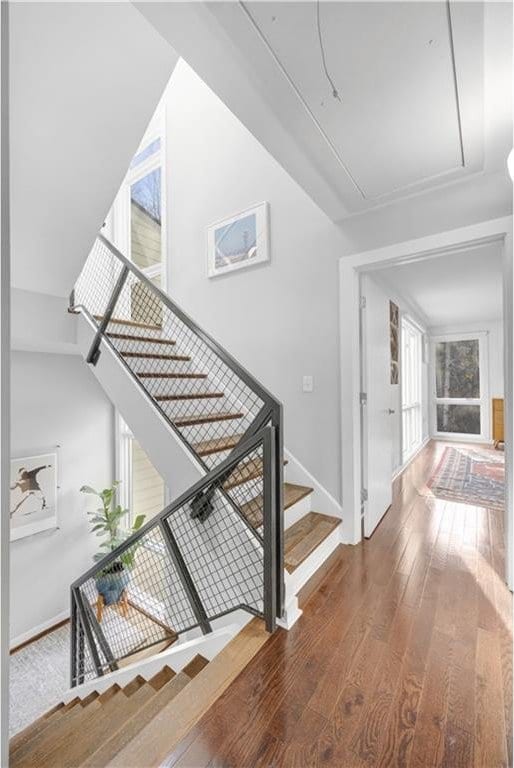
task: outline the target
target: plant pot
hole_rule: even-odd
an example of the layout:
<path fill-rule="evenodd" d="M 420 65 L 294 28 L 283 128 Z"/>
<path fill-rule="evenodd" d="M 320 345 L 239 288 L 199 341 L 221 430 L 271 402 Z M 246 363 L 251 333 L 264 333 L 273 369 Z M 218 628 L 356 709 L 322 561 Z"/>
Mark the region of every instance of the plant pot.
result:
<path fill-rule="evenodd" d="M 119 602 L 123 593 L 130 581 L 130 573 L 128 569 L 124 568 L 121 563 L 115 563 L 116 568 L 112 567 L 107 571 L 102 572 L 95 580 L 96 587 L 98 592 L 104 599 L 106 606 L 111 605 Z"/>

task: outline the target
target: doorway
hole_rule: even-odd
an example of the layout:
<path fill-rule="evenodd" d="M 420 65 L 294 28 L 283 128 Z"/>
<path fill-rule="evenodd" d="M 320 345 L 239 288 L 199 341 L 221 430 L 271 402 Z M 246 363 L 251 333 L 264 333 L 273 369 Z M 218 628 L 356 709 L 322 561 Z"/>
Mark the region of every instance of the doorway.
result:
<path fill-rule="evenodd" d="M 508 584 L 512 585 L 512 454 L 511 450 L 512 430 L 511 420 L 512 408 L 512 224 L 509 217 L 463 228 L 355 255 L 340 260 L 340 287 L 342 426 L 344 444 L 350 448 L 342 453 L 343 506 L 348 512 L 345 522 L 344 537 L 349 543 L 357 543 L 362 537 L 362 522 L 365 505 L 361 497 L 362 479 L 366 476 L 363 451 L 367 449 L 365 442 L 361 437 L 361 390 L 359 333 L 361 329 L 360 282 L 363 275 L 374 275 L 377 271 L 389 266 L 411 264 L 479 249 L 494 243 L 502 253 L 504 294 L 502 330 L 504 338 L 503 360 L 505 373 L 506 487 L 505 522 L 507 556 L 506 561 L 506 577 Z M 424 353 L 431 353 L 432 346 L 427 338 Z M 440 405 L 464 405 L 468 407 L 477 403 L 450 403 Z M 480 392 L 480 399 L 487 397 Z"/>

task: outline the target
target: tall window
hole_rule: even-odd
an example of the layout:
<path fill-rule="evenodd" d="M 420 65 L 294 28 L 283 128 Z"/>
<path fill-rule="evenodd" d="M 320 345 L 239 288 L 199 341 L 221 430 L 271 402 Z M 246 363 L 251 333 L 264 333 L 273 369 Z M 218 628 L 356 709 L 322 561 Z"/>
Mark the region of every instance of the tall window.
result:
<path fill-rule="evenodd" d="M 134 437 L 128 426 L 118 414 L 118 450 L 117 454 L 118 464 L 117 471 L 118 477 L 121 481 L 120 492 L 120 503 L 129 510 L 129 519 L 126 523 L 131 524 L 137 515 L 144 514 L 147 521 L 161 512 L 166 504 L 166 489 L 163 480 L 140 445 Z"/>
<path fill-rule="evenodd" d="M 154 117 L 137 152 L 134 156 L 124 180 L 107 219 L 106 235 L 111 238 L 117 247 L 125 254 L 159 287 L 165 288 L 165 256 L 166 246 L 164 234 L 165 209 L 164 178 L 164 148 L 163 143 L 164 133 L 162 112 L 158 111 Z M 136 294 L 133 298 L 134 311 L 137 315 L 138 298 Z"/>
<path fill-rule="evenodd" d="M 411 321 L 406 317 L 402 317 L 401 324 L 401 371 L 402 393 L 402 463 L 406 462 L 422 443 L 423 419 L 422 405 L 423 337 L 422 331 Z"/>
<path fill-rule="evenodd" d="M 434 419 L 435 433 L 441 435 L 464 436 L 470 438 L 488 438 L 489 424 L 487 397 L 487 376 L 486 371 L 487 347 L 487 337 L 485 333 L 458 335 L 437 337 L 432 340 L 433 350 L 432 354 L 434 387 Z"/>

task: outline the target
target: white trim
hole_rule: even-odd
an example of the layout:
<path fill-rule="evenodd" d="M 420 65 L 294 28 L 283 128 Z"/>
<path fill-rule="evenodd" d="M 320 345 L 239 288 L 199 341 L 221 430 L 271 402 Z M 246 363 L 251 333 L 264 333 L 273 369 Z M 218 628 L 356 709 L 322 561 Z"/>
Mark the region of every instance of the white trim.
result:
<path fill-rule="evenodd" d="M 407 459 L 399 468 L 394 471 L 392 478 L 393 482 L 400 477 L 414 460 L 417 457 L 430 441 L 432 439 L 430 436 L 426 436 L 418 447 Z"/>
<path fill-rule="evenodd" d="M 56 615 L 50 619 L 38 625 L 33 627 L 25 632 L 18 635 L 10 640 L 10 648 L 11 650 L 24 643 L 30 641 L 38 635 L 50 629 L 55 625 L 69 618 L 69 609 Z"/>
<path fill-rule="evenodd" d="M 285 449 L 284 453 L 288 463 L 285 468 L 285 474 L 288 482 L 309 486 L 313 488 L 313 494 L 308 498 L 311 498 L 313 507 L 323 511 L 325 514 L 342 518 L 344 513 L 341 505 L 330 493 L 301 463 L 289 450 Z"/>
<path fill-rule="evenodd" d="M 513 327 L 512 217 L 509 216 L 419 238 L 340 258 L 339 262 L 340 284 L 340 302 L 339 311 L 340 333 L 341 419 L 342 452 L 342 484 L 344 540 L 357 543 L 361 540 L 360 519 L 361 447 L 359 397 L 360 374 L 359 313 L 359 280 L 361 272 L 400 263 L 407 263 L 444 256 L 480 247 L 486 243 L 496 242 L 503 246 L 504 260 L 504 299 L 503 303 L 506 449 L 506 510 L 505 523 L 507 552 L 506 563 L 507 582 L 512 588 L 513 578 L 513 471 L 512 442 L 514 438 L 513 404 L 514 364 L 512 349 Z"/>

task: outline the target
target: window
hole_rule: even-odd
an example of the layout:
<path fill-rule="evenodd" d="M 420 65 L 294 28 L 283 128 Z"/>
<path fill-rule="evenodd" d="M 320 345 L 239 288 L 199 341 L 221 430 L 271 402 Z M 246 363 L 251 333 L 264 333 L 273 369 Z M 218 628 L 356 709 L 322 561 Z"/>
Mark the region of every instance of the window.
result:
<path fill-rule="evenodd" d="M 432 356 L 434 387 L 434 426 L 436 434 L 462 436 L 473 438 L 488 438 L 489 422 L 487 402 L 487 381 L 485 364 L 487 357 L 486 343 L 487 338 L 485 333 L 471 335 L 438 337 L 434 339 L 432 345 L 433 349 Z"/>
<path fill-rule="evenodd" d="M 164 234 L 165 209 L 164 160 L 164 122 L 162 114 L 159 110 L 154 117 L 137 152 L 131 162 L 128 171 L 106 221 L 105 235 L 143 271 L 147 277 L 159 287 L 166 288 L 165 262 L 166 244 Z M 137 312 L 137 296 L 134 297 Z"/>
<path fill-rule="evenodd" d="M 123 420 L 119 414 L 117 418 L 118 426 L 117 474 L 121 481 L 120 492 L 120 503 L 129 510 L 129 519 L 126 524 L 128 528 L 138 514 L 144 514 L 147 521 L 154 517 L 162 511 L 166 504 L 166 489 L 163 480 L 140 445 L 134 437 L 127 424 Z"/>
<path fill-rule="evenodd" d="M 423 357 L 423 333 L 408 317 L 401 317 L 401 371 L 402 393 L 402 463 L 406 462 L 422 443 L 423 436 L 422 387 Z"/>

